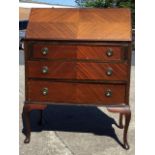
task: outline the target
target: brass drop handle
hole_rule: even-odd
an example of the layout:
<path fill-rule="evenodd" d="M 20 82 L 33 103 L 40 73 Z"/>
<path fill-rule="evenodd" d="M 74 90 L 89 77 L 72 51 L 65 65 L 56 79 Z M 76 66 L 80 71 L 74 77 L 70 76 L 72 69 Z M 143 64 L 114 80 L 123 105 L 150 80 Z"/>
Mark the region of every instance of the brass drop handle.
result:
<path fill-rule="evenodd" d="M 42 68 L 42 72 L 43 74 L 47 74 L 48 72 L 48 67 L 47 66 L 43 66 Z"/>
<path fill-rule="evenodd" d="M 42 91 L 42 95 L 46 96 L 47 94 L 48 96 L 48 88 L 43 88 Z"/>
<path fill-rule="evenodd" d="M 109 48 L 106 53 L 107 56 L 110 57 L 113 55 L 113 50 L 110 48 Z"/>
<path fill-rule="evenodd" d="M 111 97 L 112 96 L 112 92 L 111 89 L 107 89 L 105 93 L 106 98 L 107 97 Z"/>
<path fill-rule="evenodd" d="M 113 73 L 113 69 L 112 68 L 108 68 L 106 72 L 107 76 L 111 76 Z"/>
<path fill-rule="evenodd" d="M 46 47 L 41 50 L 42 54 L 43 55 L 47 55 L 48 53 L 48 48 Z"/>

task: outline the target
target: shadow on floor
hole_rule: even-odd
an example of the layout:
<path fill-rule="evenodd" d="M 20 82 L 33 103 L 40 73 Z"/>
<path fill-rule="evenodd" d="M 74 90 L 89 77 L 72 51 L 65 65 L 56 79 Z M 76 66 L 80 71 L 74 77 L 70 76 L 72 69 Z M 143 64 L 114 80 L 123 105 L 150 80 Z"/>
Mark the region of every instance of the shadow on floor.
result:
<path fill-rule="evenodd" d="M 108 116 L 106 114 L 96 107 L 80 106 L 72 106 L 54 105 L 50 105 L 52 106 L 48 106 L 48 108 L 43 111 L 42 123 L 41 127 L 38 123 L 40 119 L 40 111 L 35 110 L 31 112 L 31 117 L 30 115 L 31 121 L 31 128 L 32 132 L 38 132 L 42 130 L 56 131 L 75 132 L 80 132 L 93 133 L 97 135 L 112 137 L 113 139 L 123 147 L 123 145 L 119 140 L 112 125 L 114 124 L 117 125 L 115 121 L 115 120 Z"/>

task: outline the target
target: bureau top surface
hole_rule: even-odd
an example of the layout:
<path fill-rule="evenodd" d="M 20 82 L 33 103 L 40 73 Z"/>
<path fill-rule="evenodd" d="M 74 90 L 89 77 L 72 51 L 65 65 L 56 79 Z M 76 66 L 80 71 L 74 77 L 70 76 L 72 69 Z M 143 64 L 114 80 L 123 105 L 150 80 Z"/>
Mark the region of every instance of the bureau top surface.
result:
<path fill-rule="evenodd" d="M 79 40 L 96 41 L 100 40 L 101 41 L 131 41 L 131 13 L 129 9 L 121 8 L 108 9 L 80 8 L 45 8 L 37 9 L 39 8 L 35 9 L 32 9 L 30 14 L 29 21 L 26 34 L 26 39 L 45 40 Z"/>

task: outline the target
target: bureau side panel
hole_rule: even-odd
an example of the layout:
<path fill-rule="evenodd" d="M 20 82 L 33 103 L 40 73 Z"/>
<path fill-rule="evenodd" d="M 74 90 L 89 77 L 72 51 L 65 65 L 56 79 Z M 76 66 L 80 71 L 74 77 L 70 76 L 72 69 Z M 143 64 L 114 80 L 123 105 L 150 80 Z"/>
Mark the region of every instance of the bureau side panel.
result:
<path fill-rule="evenodd" d="M 128 65 L 127 72 L 128 78 L 127 76 L 128 80 L 126 87 L 126 95 L 125 102 L 128 106 L 129 105 L 129 101 L 130 91 L 130 86 L 131 72 L 131 62 L 132 48 L 132 43 L 129 43 L 127 48 L 126 46 L 125 54 L 126 52 L 126 56 L 128 61 L 127 60 Z"/>
<path fill-rule="evenodd" d="M 29 61 L 30 54 L 32 47 L 31 48 L 32 44 L 31 41 L 25 40 L 24 41 L 24 56 L 25 70 L 25 102 L 28 98 L 28 86 L 27 88 L 28 80 L 28 59 Z"/>

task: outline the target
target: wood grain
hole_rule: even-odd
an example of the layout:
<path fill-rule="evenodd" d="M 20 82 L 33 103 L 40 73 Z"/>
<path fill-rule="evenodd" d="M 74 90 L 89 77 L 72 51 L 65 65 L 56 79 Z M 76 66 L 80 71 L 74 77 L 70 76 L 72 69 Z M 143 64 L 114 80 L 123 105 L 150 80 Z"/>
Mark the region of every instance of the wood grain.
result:
<path fill-rule="evenodd" d="M 123 48 L 120 46 L 91 46 L 93 45 L 86 46 L 78 45 L 80 46 L 72 45 L 58 45 L 40 44 L 34 44 L 33 47 L 33 58 L 46 59 L 76 59 L 76 60 L 80 59 L 93 60 L 110 61 L 116 61 L 123 60 L 124 56 L 123 58 L 124 53 Z M 107 56 L 107 53 L 108 49 L 112 49 L 113 53 L 111 57 Z M 48 54 L 43 56 L 42 51 L 44 48 L 48 48 Z"/>
<path fill-rule="evenodd" d="M 66 61 L 52 61 L 46 62 L 48 61 L 28 61 L 28 67 L 27 65 L 28 71 L 28 77 L 31 78 L 36 78 L 61 79 L 68 79 L 87 80 L 127 80 L 127 66 L 128 65 L 119 63 L 115 64 L 103 63 L 83 62 L 79 62 L 73 61 L 74 62 Z M 48 73 L 44 74 L 42 72 L 42 68 L 46 66 L 48 69 Z M 110 69 L 112 69 L 112 75 L 110 76 L 107 75 L 107 71 Z"/>
<path fill-rule="evenodd" d="M 97 84 L 91 84 L 73 83 L 57 82 L 37 81 L 30 80 L 29 82 L 28 80 L 28 101 L 33 101 L 33 102 L 37 101 L 42 102 L 46 102 L 53 103 L 51 102 L 68 103 L 73 103 L 77 104 L 79 103 L 88 104 L 92 103 L 97 104 L 117 104 L 124 103 L 125 99 L 125 85 Z M 112 97 L 107 97 L 106 98 L 105 93 L 108 89 L 111 89 L 112 93 Z M 42 95 L 42 92 L 43 88 L 48 88 L 48 95 Z"/>
<path fill-rule="evenodd" d="M 43 9 L 32 9 L 30 16 L 29 21 L 26 37 L 26 39 L 47 40 L 91 40 L 114 41 L 131 41 L 131 14 L 130 10 L 125 8 L 105 9 L 82 8 L 75 8 L 71 9 L 65 8 L 52 8 L 49 9 L 47 8 Z"/>
<path fill-rule="evenodd" d="M 111 111 L 115 112 L 116 111 L 120 113 L 120 126 L 122 126 L 122 117 L 125 116 L 124 139 L 124 148 L 128 149 L 129 147 L 127 140 L 127 132 L 131 116 L 131 112 L 129 108 L 129 94 L 130 76 L 131 54 L 131 13 L 129 9 L 122 8 L 100 9 L 86 8 L 67 9 L 69 8 L 57 9 L 49 8 L 51 9 L 32 9 L 27 30 L 26 37 L 24 41 L 25 47 L 24 49 L 25 53 L 25 104 L 23 109 L 23 113 L 26 124 L 26 136 L 25 143 L 30 143 L 30 134 L 31 130 L 30 123 L 30 111 L 36 109 L 41 110 L 45 109 L 48 104 L 53 104 L 96 105 L 109 106 Z M 108 48 L 113 48 L 113 55 L 109 57 L 107 56 L 106 52 Z M 41 51 L 45 46 L 49 48 L 47 54 L 42 53 Z"/>

